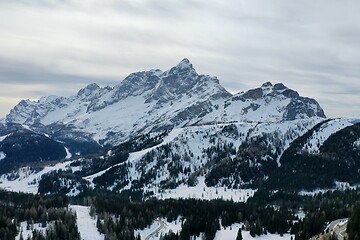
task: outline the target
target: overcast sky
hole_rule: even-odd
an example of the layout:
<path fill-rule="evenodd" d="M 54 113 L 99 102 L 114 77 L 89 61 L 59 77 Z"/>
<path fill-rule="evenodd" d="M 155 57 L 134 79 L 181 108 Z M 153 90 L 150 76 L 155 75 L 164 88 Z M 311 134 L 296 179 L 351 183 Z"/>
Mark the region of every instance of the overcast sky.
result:
<path fill-rule="evenodd" d="M 223 86 L 233 93 L 257 87 L 266 81 L 281 82 L 303 95 L 317 99 L 329 117 L 360 115 L 360 1 L 356 0 L 313 0 L 305 1 L 273 0 L 225 0 L 148 0 L 0 0 L 0 119 L 21 99 L 37 99 L 45 95 L 59 95 L 70 96 L 89 83 L 95 82 L 102 86 L 115 86 L 130 73 L 155 68 L 166 70 L 186 57 L 192 62 L 197 72 L 217 76 Z"/>

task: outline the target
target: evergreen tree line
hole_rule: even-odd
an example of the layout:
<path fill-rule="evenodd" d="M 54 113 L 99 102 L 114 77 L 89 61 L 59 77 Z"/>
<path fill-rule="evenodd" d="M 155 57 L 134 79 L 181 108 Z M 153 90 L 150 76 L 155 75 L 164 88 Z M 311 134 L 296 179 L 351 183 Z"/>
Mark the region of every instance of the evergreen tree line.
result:
<path fill-rule="evenodd" d="M 66 197 L 58 196 L 37 196 L 29 194 L 13 193 L 4 191 L 0 191 L 0 239 L 13 240 L 20 232 L 20 239 L 39 240 L 45 239 L 50 240 L 75 240 L 80 239 L 76 223 L 76 216 L 70 211 L 67 208 L 69 202 Z M 42 227 L 46 227 L 46 231 L 43 233 L 33 228 L 33 236 L 29 238 L 25 238 L 22 234 L 22 231 L 26 230 L 30 230 L 35 223 L 39 223 Z M 20 223 L 27 221 L 27 229 L 20 229 Z"/>
<path fill-rule="evenodd" d="M 269 233 L 277 233 L 281 235 L 285 233 L 295 234 L 295 238 L 301 240 L 307 239 L 322 232 L 327 223 L 337 219 L 349 217 L 360 195 L 360 191 L 339 191 L 312 196 L 301 196 L 285 192 L 271 193 L 263 193 L 259 192 L 246 203 L 238 203 L 231 201 L 215 200 L 209 201 L 189 199 L 185 200 L 176 200 L 172 199 L 164 200 L 151 199 L 147 201 L 129 201 L 115 195 L 110 197 L 96 196 L 88 197 L 88 203 L 92 205 L 98 216 L 98 228 L 110 239 L 117 237 L 123 239 L 138 239 L 139 237 L 134 234 L 134 230 L 143 229 L 151 225 L 156 218 L 163 218 L 170 222 L 180 218 L 182 229 L 179 233 L 170 233 L 164 236 L 163 239 L 190 239 L 190 236 L 199 236 L 204 233 L 205 239 L 213 239 L 219 227 L 228 227 L 235 223 L 244 223 L 244 230 L 249 231 L 253 237 Z M 305 218 L 299 219 L 296 214 L 300 211 L 306 214 Z"/>

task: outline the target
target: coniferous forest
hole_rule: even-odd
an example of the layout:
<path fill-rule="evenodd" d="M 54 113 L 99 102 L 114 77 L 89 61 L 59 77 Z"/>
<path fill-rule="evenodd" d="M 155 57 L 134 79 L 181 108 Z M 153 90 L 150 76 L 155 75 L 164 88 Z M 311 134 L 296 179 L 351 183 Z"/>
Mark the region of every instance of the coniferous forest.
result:
<path fill-rule="evenodd" d="M 249 231 L 252 237 L 270 233 L 277 233 L 281 235 L 285 233 L 295 234 L 295 239 L 304 240 L 322 232 L 329 221 L 337 219 L 350 217 L 347 231 L 350 239 L 359 239 L 360 214 L 359 201 L 360 191 L 354 190 L 344 192 L 340 191 L 316 195 L 312 197 L 279 192 L 272 194 L 268 192 L 259 191 L 245 203 L 241 203 L 230 201 L 216 200 L 208 201 L 191 199 L 185 200 L 176 200 L 172 199 L 164 200 L 150 199 L 142 202 L 140 193 L 130 192 L 121 195 L 109 192 L 94 192 L 90 194 L 82 194 L 76 197 L 30 195 L 0 191 L 0 239 L 13 239 L 25 229 L 20 228 L 20 223 L 26 221 L 27 230 L 32 229 L 33 224 L 39 224 L 47 229 L 44 233 L 33 229 L 33 239 L 81 239 L 76 224 L 76 214 L 69 209 L 69 204 L 78 204 L 90 206 L 90 213 L 97 216 L 97 229 L 104 234 L 106 240 L 120 239 L 127 240 L 137 240 L 141 237 L 135 234 L 135 230 L 143 229 L 149 226 L 156 218 L 163 218 L 170 222 L 177 219 L 181 220 L 182 231 L 175 233 L 170 232 L 161 239 L 174 239 L 189 240 L 191 236 L 202 236 L 210 240 L 214 239 L 216 231 L 223 227 L 228 227 L 235 223 L 243 223 L 243 227 L 239 230 L 237 239 L 242 239 L 241 231 Z M 302 219 L 298 217 L 299 210 L 307 215 Z"/>

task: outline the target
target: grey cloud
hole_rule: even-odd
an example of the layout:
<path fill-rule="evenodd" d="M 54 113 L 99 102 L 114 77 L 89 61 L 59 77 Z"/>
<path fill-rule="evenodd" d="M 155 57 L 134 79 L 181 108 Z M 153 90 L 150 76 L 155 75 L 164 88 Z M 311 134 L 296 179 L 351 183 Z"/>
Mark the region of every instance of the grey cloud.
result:
<path fill-rule="evenodd" d="M 57 85 L 66 84 L 74 84 L 74 82 L 84 85 L 96 81 L 104 85 L 114 85 L 118 84 L 121 80 L 115 80 L 83 77 L 75 75 L 65 74 L 59 74 L 53 73 L 47 69 L 44 69 L 33 64 L 16 62 L 14 61 L 2 59 L 0 57 L 0 82 L 3 84 L 13 84 L 17 85 L 28 84 L 53 84 Z"/>
<path fill-rule="evenodd" d="M 357 12 L 360 6 L 359 1 L 314 1 L 306 0 L 298 2 L 283 0 L 269 1 L 259 0 L 247 1 L 231 0 L 227 1 L 183 0 L 176 1 L 154 0 L 93 0 L 89 1 L 59 0 L 11 1 L 5 0 L 0 2 L 0 13 L 4 18 L 0 26 L 0 83 L 29 84 L 41 84 L 55 87 L 62 80 L 68 89 L 75 89 L 90 82 L 96 82 L 107 85 L 114 85 L 129 73 L 154 68 L 165 70 L 187 56 L 193 63 L 198 72 L 217 76 L 225 87 L 235 92 L 258 86 L 265 81 L 281 82 L 297 90 L 302 94 L 318 99 L 333 116 L 345 113 L 341 104 L 346 106 L 348 112 L 360 112 L 360 108 L 354 104 L 349 107 L 350 98 L 355 102 L 360 100 L 355 96 L 359 88 L 360 71 L 359 66 L 360 49 L 358 45 L 360 37 L 360 16 Z M 333 102 L 329 100 L 334 96 L 341 96 L 348 93 L 349 98 Z M 37 95 L 54 89 L 48 88 L 32 94 Z"/>

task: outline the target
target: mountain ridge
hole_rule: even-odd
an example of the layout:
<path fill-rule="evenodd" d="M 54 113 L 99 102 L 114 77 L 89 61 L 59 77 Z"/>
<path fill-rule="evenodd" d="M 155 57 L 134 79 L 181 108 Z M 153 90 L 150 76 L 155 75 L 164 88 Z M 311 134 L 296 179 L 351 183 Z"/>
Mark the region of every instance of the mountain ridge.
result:
<path fill-rule="evenodd" d="M 206 75 L 198 74 L 189 60 L 185 58 L 180 63 L 166 71 L 154 70 L 131 73 L 121 82 L 113 87 L 99 87 L 95 82 L 79 90 L 77 94 L 67 98 L 54 96 L 43 97 L 37 101 L 23 100 L 12 109 L 5 119 L 4 123 L 17 123 L 32 126 L 43 126 L 48 135 L 52 135 L 50 125 L 54 124 L 85 133 L 100 144 L 108 144 L 115 145 L 135 137 L 141 133 L 146 133 L 158 129 L 168 129 L 196 124 L 205 124 L 213 122 L 252 121 L 270 121 L 274 122 L 319 116 L 325 118 L 325 114 L 318 103 L 313 99 L 301 97 L 297 92 L 286 87 L 282 84 L 278 83 L 273 86 L 268 82 L 261 87 L 233 95 L 222 86 L 217 78 Z M 119 119 L 115 121 L 103 117 L 105 115 Z M 272 109 L 268 111 L 270 104 Z"/>

